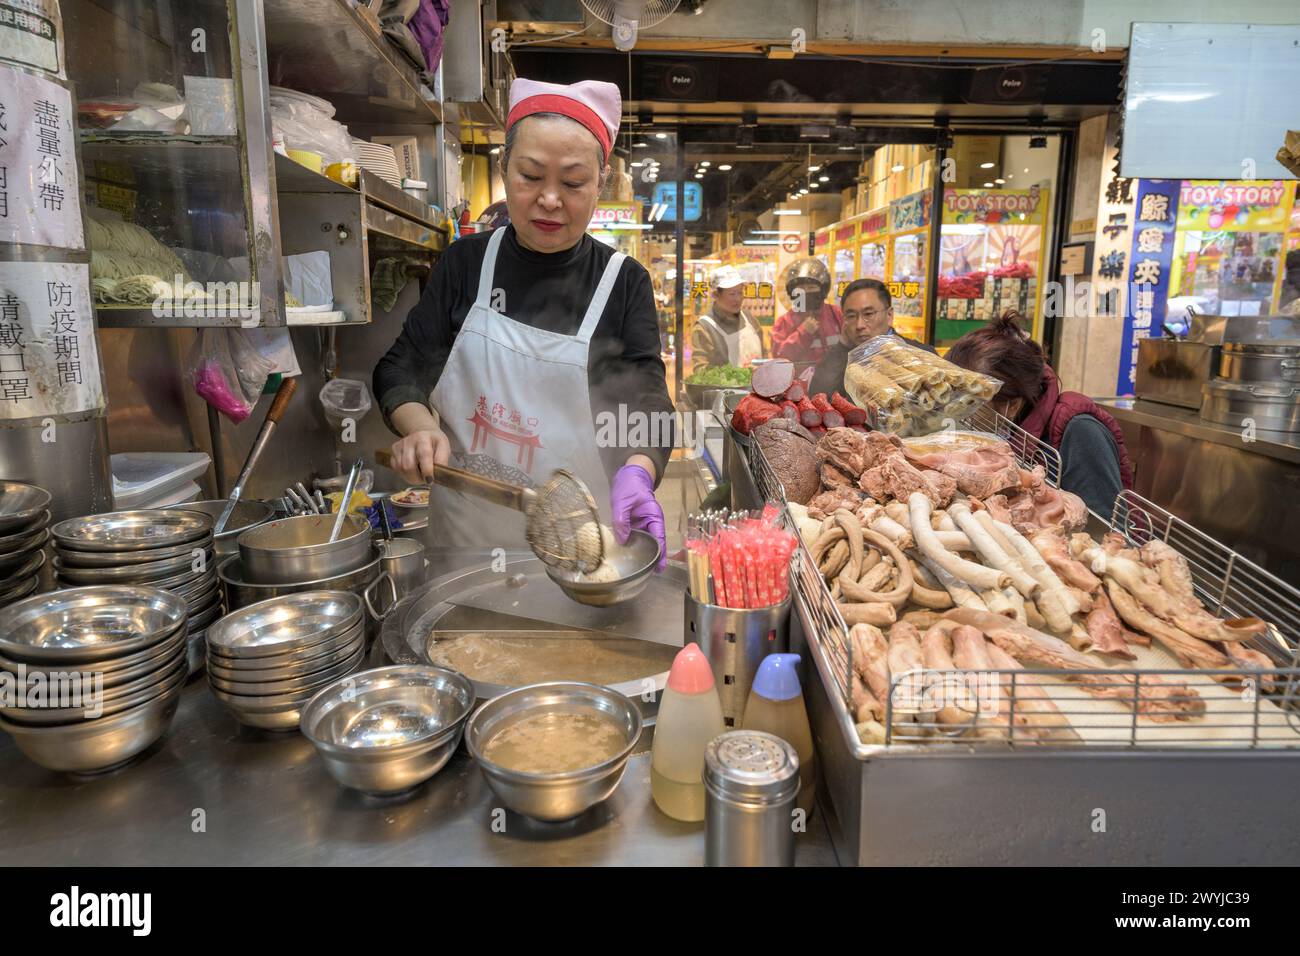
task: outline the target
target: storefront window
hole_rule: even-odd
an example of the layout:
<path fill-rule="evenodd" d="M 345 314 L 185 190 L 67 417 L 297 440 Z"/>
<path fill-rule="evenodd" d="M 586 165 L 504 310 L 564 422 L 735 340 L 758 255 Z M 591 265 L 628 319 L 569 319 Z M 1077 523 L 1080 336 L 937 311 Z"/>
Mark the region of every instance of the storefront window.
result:
<path fill-rule="evenodd" d="M 1047 273 L 1060 137 L 1027 136 L 988 137 L 957 137 L 952 153 L 955 181 L 944 188 L 935 324 L 935 344 L 942 348 L 1009 310 L 1022 315 L 1024 329 L 1041 341 L 1043 337 L 1043 280 Z"/>

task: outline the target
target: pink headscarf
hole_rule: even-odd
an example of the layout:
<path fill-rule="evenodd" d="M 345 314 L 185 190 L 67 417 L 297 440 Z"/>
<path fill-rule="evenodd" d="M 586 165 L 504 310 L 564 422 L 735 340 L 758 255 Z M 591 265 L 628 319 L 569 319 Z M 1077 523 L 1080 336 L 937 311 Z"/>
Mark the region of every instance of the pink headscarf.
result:
<path fill-rule="evenodd" d="M 510 107 L 506 124 L 507 131 L 521 119 L 539 112 L 558 113 L 577 121 L 591 132 L 601 145 L 605 158 L 609 157 L 621 121 L 621 95 L 616 84 L 600 81 L 584 81 L 569 85 L 548 83 L 520 78 L 512 84 L 510 92 Z"/>

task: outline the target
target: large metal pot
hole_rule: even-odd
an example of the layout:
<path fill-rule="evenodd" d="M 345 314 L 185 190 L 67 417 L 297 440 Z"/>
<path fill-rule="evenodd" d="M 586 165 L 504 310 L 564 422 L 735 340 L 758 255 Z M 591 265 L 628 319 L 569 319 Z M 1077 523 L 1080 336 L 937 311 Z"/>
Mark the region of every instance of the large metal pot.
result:
<path fill-rule="evenodd" d="M 275 509 L 264 501 L 240 499 L 226 523 L 225 530 L 214 538 L 216 554 L 219 560 L 238 552 L 237 541 L 242 532 L 265 523 L 275 515 Z M 212 499 L 165 506 L 162 510 L 200 511 L 212 517 L 214 524 L 228 503 L 228 499 Z"/>
<path fill-rule="evenodd" d="M 1242 383 L 1260 383 L 1271 384 L 1300 382 L 1300 346 L 1271 343 L 1228 343 L 1223 346 L 1219 366 L 1220 377 Z"/>
<path fill-rule="evenodd" d="M 1219 379 L 1203 385 L 1204 399 L 1201 410 L 1201 418 L 1207 421 L 1236 427 L 1245 425 L 1249 421 L 1255 429 L 1270 431 L 1300 432 L 1300 386 L 1281 382 L 1273 384 L 1231 382 Z"/>
<path fill-rule="evenodd" d="M 381 573 L 381 556 L 374 554 L 369 561 L 359 568 L 334 576 L 291 583 L 271 584 L 250 581 L 245 578 L 239 556 L 235 555 L 223 561 L 218 568 L 218 574 L 226 593 L 228 607 L 231 611 L 272 597 L 312 590 L 347 591 L 360 595 Z"/>
<path fill-rule="evenodd" d="M 336 515 L 302 515 L 274 520 L 244 532 L 237 538 L 242 570 L 247 580 L 266 584 L 292 584 L 304 581 L 337 576 L 358 569 L 367 562 L 372 554 L 370 528 L 366 521 L 352 515 L 346 516 L 338 541 L 329 542 Z"/>

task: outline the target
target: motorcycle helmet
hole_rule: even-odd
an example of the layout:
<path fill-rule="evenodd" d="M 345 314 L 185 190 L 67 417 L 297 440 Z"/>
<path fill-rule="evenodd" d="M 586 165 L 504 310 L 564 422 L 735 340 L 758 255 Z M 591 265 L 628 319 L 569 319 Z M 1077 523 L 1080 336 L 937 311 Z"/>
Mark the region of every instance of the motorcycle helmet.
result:
<path fill-rule="evenodd" d="M 782 298 L 783 304 L 790 309 L 794 308 L 793 294 L 796 286 L 815 283 L 818 289 L 816 296 L 823 302 L 828 298 L 831 284 L 831 279 L 828 267 L 819 259 L 812 256 L 791 261 L 782 271 L 781 286 L 786 294 Z"/>

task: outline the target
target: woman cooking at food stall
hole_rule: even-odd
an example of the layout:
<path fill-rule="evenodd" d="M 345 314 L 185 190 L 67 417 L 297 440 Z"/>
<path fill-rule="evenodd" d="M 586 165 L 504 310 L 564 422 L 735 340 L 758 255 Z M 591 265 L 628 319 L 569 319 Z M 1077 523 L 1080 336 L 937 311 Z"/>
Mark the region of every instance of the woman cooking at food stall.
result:
<path fill-rule="evenodd" d="M 1061 460 L 1060 487 L 1081 497 L 1091 511 L 1109 519 L 1115 498 L 1121 490 L 1133 488 L 1133 472 L 1118 422 L 1083 393 L 1063 391 L 1040 346 L 1018 326 L 1019 314 L 1009 311 L 982 328 L 962 336 L 944 357 L 959 366 L 995 377 L 1004 384 L 991 403 L 999 413 L 1058 450 Z"/>
<path fill-rule="evenodd" d="M 374 387 L 387 423 L 401 437 L 392 447 L 394 469 L 413 482 L 423 481 L 437 461 L 541 485 L 556 468 L 568 469 L 586 483 L 599 505 L 609 501 L 614 532 L 624 542 L 633 528 L 648 531 L 664 545 L 664 515 L 654 493 L 671 451 L 672 436 L 648 424 L 670 421 L 674 409 L 667 391 L 651 279 L 642 265 L 585 233 L 611 171 L 608 161 L 620 120 L 622 99 L 614 83 L 587 81 L 567 86 L 520 79 L 512 84 L 505 142 L 500 162 L 511 224 L 487 234 L 474 234 L 452 244 L 437 263 L 419 304 L 409 313 L 400 336 L 374 370 Z M 430 488 L 430 530 L 439 544 L 463 547 L 524 547 L 523 516 L 450 489 Z"/>

